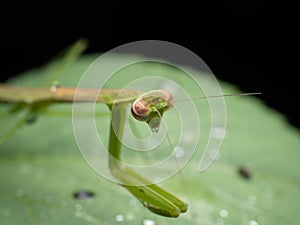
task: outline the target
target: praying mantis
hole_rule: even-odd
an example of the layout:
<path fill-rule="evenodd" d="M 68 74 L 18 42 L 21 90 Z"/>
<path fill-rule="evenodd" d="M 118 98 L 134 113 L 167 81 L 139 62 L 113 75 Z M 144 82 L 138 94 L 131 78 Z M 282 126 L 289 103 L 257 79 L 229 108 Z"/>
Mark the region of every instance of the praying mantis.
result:
<path fill-rule="evenodd" d="M 154 90 L 144 93 L 138 90 L 98 89 L 88 88 L 84 89 L 69 87 L 61 87 L 54 85 L 48 88 L 28 88 L 14 87 L 4 84 L 0 84 L 0 102 L 13 103 L 13 110 L 19 110 L 24 108 L 28 108 L 29 112 L 28 116 L 33 115 L 40 110 L 54 103 L 73 103 L 76 94 L 76 102 L 88 102 L 95 101 L 107 105 L 111 112 L 113 109 L 115 113 L 111 113 L 111 122 L 108 147 L 110 155 L 108 164 L 110 172 L 119 182 L 119 184 L 125 188 L 143 204 L 149 210 L 159 215 L 167 217 L 177 217 L 182 213 L 186 212 L 188 208 L 187 203 L 165 190 L 154 184 L 127 166 L 122 164 L 121 153 L 122 142 L 119 138 L 123 136 L 124 128 L 124 122 L 126 114 L 126 108 L 130 103 L 132 116 L 139 121 L 145 121 L 149 126 L 152 132 L 156 132 L 162 127 L 167 132 L 162 120 L 164 113 L 171 109 L 176 102 L 173 98 L 172 94 L 164 90 Z M 118 122 L 113 127 L 112 123 L 115 116 Z M 251 95 L 260 93 L 246 93 L 241 95 Z M 201 97 L 196 99 L 207 98 L 208 97 Z M 212 97 L 221 97 L 219 96 L 209 96 Z"/>
<path fill-rule="evenodd" d="M 144 121 L 149 124 L 150 128 L 154 133 L 158 131 L 163 114 L 172 108 L 172 104 L 174 104 L 174 100 L 170 92 L 162 90 L 154 90 L 149 92 L 143 93 L 139 91 L 129 90 L 122 91 L 122 95 L 120 95 L 121 90 L 114 90 L 104 89 L 100 91 L 96 89 L 82 89 L 58 87 L 42 88 L 19 88 L 1 84 L 0 87 L 0 101 L 8 103 L 17 103 L 19 107 L 29 107 L 33 113 L 39 106 L 44 107 L 53 103 L 63 103 L 68 102 L 72 103 L 76 91 L 77 95 L 76 101 L 88 102 L 94 100 L 96 95 L 97 102 L 106 104 L 110 110 L 114 106 L 117 113 L 118 120 L 117 127 L 110 128 L 109 149 L 110 154 L 109 163 L 110 170 L 114 177 L 118 179 L 125 188 L 132 194 L 146 207 L 151 211 L 157 214 L 168 217 L 177 217 L 182 213 L 187 212 L 187 204 L 172 194 L 166 191 L 154 184 L 149 184 L 150 182 L 136 172 L 120 164 L 121 158 L 120 156 L 122 144 L 118 137 L 122 137 L 124 122 L 124 118 L 126 114 L 126 108 L 128 104 L 132 104 L 131 111 L 133 117 L 140 121 Z M 245 93 L 239 95 L 251 95 L 259 93 Z M 156 122 L 152 123 L 153 119 L 157 119 Z M 220 97 L 218 96 L 210 96 L 213 97 Z"/>

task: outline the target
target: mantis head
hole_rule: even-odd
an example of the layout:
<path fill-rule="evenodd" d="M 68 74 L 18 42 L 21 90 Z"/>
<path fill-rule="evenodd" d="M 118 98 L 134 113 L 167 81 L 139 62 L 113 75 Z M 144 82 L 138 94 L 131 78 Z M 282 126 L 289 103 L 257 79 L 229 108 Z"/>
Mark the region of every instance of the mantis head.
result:
<path fill-rule="evenodd" d="M 173 102 L 174 102 L 172 94 L 164 90 L 154 90 L 145 93 L 135 100 L 131 108 L 131 112 L 134 118 L 140 121 L 146 121 L 150 128 L 152 132 L 158 132 L 161 120 L 162 117 L 164 112 L 172 108 Z"/>

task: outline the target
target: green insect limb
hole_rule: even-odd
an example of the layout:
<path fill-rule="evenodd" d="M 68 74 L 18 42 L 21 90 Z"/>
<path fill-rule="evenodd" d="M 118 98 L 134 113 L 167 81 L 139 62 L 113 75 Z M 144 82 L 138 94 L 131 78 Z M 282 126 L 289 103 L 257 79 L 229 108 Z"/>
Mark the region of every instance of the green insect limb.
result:
<path fill-rule="evenodd" d="M 154 184 L 152 184 L 146 179 L 128 167 L 123 165 L 121 161 L 121 149 L 122 145 L 120 140 L 118 139 L 122 137 L 126 113 L 126 108 L 129 103 L 121 103 L 113 105 L 109 105 L 109 108 L 116 107 L 114 110 L 111 110 L 111 125 L 110 129 L 109 150 L 110 154 L 109 165 L 110 170 L 112 174 L 116 179 L 120 181 L 120 185 L 121 185 L 125 188 L 133 195 L 147 208 L 154 213 L 164 216 L 169 217 L 178 217 L 182 213 L 187 211 L 187 204 L 182 201 L 170 193 L 166 191 Z M 118 120 L 116 121 L 113 127 L 113 121 L 114 119 Z"/>

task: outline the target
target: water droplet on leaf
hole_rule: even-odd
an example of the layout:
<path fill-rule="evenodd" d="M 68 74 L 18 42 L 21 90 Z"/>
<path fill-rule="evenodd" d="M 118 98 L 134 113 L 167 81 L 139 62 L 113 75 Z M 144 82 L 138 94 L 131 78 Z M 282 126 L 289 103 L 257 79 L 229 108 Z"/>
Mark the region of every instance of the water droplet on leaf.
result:
<path fill-rule="evenodd" d="M 249 223 L 249 225 L 258 225 L 257 221 L 253 220 L 250 220 Z"/>
<path fill-rule="evenodd" d="M 149 219 L 145 219 L 143 222 L 143 225 L 155 225 L 156 224 L 155 221 Z"/>
<path fill-rule="evenodd" d="M 53 81 L 52 86 L 51 84 L 50 91 L 52 92 L 56 92 L 59 87 L 60 87 L 60 83 L 57 81 Z"/>
<path fill-rule="evenodd" d="M 219 214 L 220 216 L 224 218 L 228 216 L 228 211 L 224 209 L 222 209 Z"/>
<path fill-rule="evenodd" d="M 124 221 L 124 215 L 120 214 L 118 214 L 115 218 L 117 222 L 121 222 Z"/>

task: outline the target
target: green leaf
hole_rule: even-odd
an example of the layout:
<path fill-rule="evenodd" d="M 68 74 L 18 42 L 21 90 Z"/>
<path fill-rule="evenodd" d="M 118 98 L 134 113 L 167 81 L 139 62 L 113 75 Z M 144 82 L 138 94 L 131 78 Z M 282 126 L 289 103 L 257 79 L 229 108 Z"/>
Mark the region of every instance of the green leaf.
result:
<path fill-rule="evenodd" d="M 114 224 L 155 224 L 186 224 L 265 224 L 296 224 L 300 219 L 298 211 L 300 204 L 300 177 L 299 150 L 300 144 L 299 131 L 288 125 L 283 116 L 267 107 L 259 100 L 254 97 L 230 97 L 226 99 L 227 115 L 227 135 L 223 143 L 219 157 L 214 164 L 202 173 L 198 172 L 200 158 L 206 143 L 202 142 L 206 137 L 200 137 L 198 149 L 184 169 L 178 174 L 160 185 L 189 202 L 189 211 L 178 218 L 166 218 L 153 214 L 146 209 L 123 188 L 101 177 L 90 168 L 77 148 L 72 128 L 72 104 L 51 105 L 46 112 L 39 114 L 35 122 L 19 127 L 14 135 L 0 147 L 0 217 L 3 224 Z M 96 57 L 95 55 L 88 55 L 83 57 L 70 67 L 64 69 L 60 82 L 62 86 L 76 86 L 83 73 Z M 11 85 L 39 86 L 55 65 L 42 69 L 29 71 L 12 80 Z M 24 112 L 9 113 L 10 105 L 0 104 L 0 136 L 24 116 Z M 109 112 L 106 106 L 100 105 L 97 109 L 97 123 L 101 129 L 101 136 L 108 141 Z M 139 64 L 131 69 L 146 74 L 155 71 L 159 74 L 166 73 L 174 79 L 176 72 L 173 68 L 163 65 L 152 65 L 149 71 Z M 91 199 L 74 199 L 73 194 L 81 191 L 89 191 L 95 194 Z M 224 93 L 235 93 L 239 90 L 231 85 L 221 82 Z M 206 117 L 200 118 L 203 131 L 209 130 L 210 123 Z M 120 79 L 112 79 L 110 85 L 117 88 L 122 85 Z M 209 111 L 205 103 L 199 103 L 205 113 Z M 176 136 L 175 130 L 169 125 L 170 136 Z M 243 175 L 238 172 L 241 166 L 246 168 Z M 120 60 L 123 56 L 115 56 L 110 61 Z M 135 160 L 128 152 L 127 161 Z M 182 83 L 187 82 L 184 78 L 180 78 Z M 161 153 L 162 158 L 168 153 Z M 164 117 L 168 120 L 168 112 Z M 248 171 L 250 177 L 245 176 Z"/>

